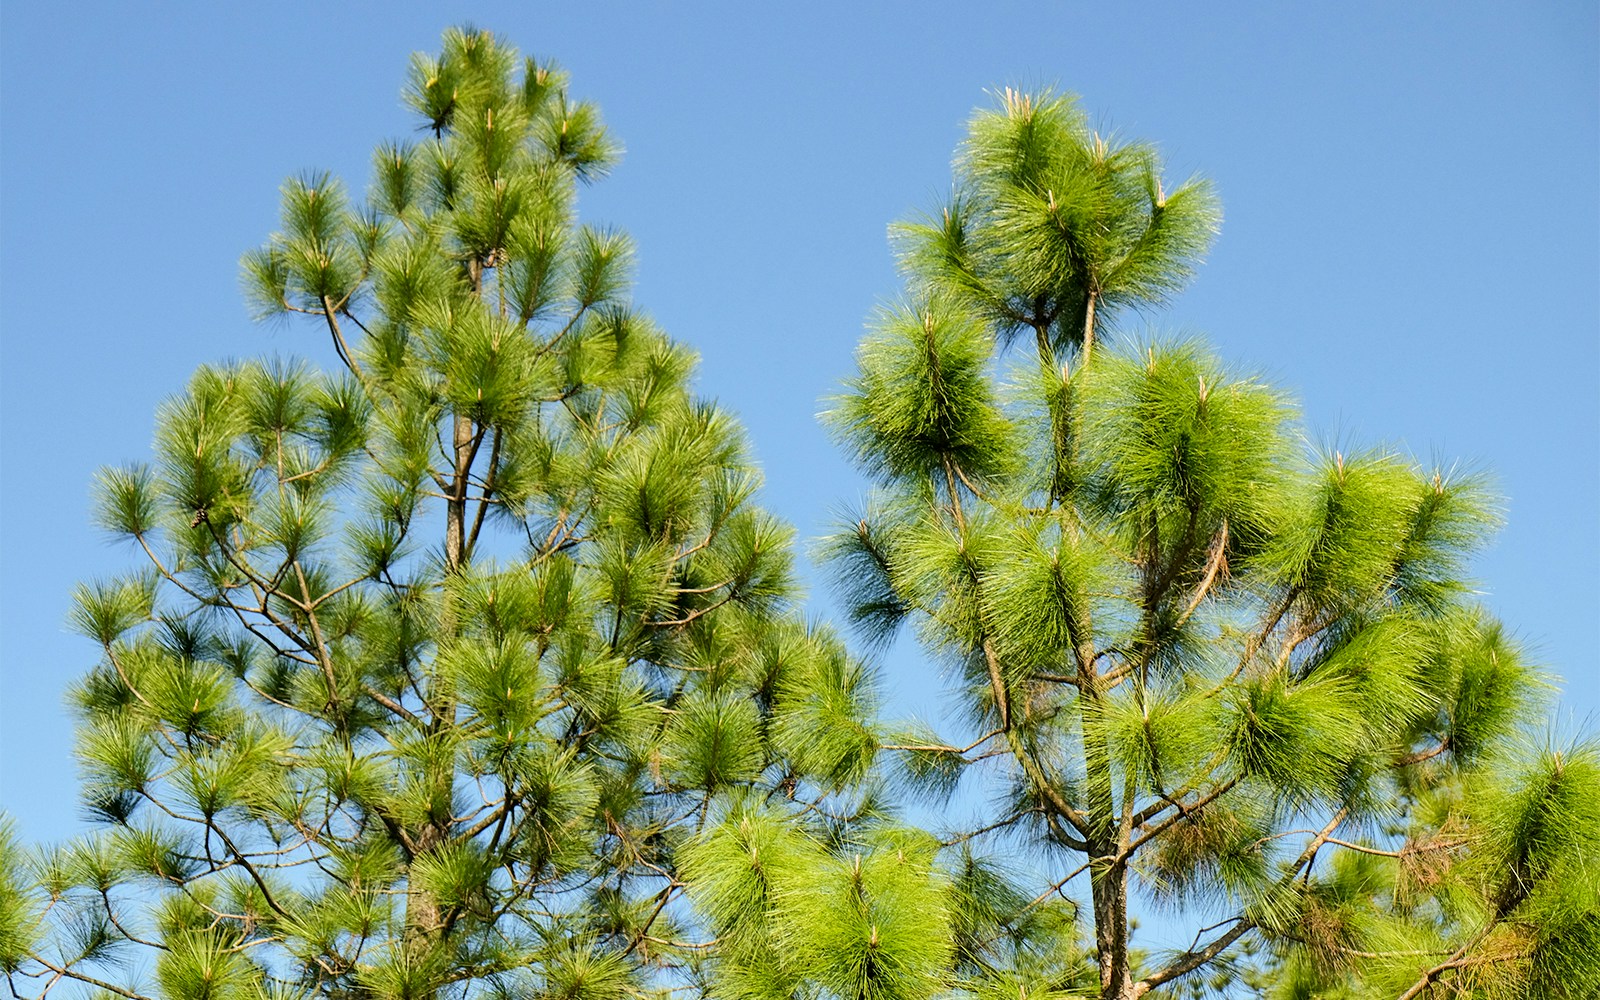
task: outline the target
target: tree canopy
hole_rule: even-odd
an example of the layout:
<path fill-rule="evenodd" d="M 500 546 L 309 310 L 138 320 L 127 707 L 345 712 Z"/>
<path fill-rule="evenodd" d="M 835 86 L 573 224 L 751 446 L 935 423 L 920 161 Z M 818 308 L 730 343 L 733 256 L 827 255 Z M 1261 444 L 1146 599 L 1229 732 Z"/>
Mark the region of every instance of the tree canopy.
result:
<path fill-rule="evenodd" d="M 158 412 L 154 461 L 106 469 L 97 485 L 99 525 L 137 547 L 139 569 L 80 586 L 72 625 L 100 647 L 100 662 L 73 688 L 85 798 L 101 829 L 25 860 L 8 841 L 0 878 L 0 961 L 15 991 L 44 993 L 75 980 L 118 995 L 178 998 L 524 996 L 612 998 L 691 981 L 707 947 L 688 918 L 675 854 L 732 791 L 819 806 L 855 789 L 877 746 L 866 728 L 867 674 L 827 629 L 805 622 L 795 606 L 790 529 L 752 501 L 760 481 L 735 420 L 689 388 L 696 358 L 629 302 L 629 238 L 577 221 L 575 190 L 605 175 L 619 152 L 593 105 L 571 97 L 565 73 L 473 28 L 447 32 L 440 55 L 413 57 L 404 88 L 423 138 L 378 146 L 368 196 L 354 201 L 325 173 L 289 179 L 282 191 L 282 230 L 243 260 L 245 289 L 261 318 L 293 317 L 331 340 L 344 369 L 327 373 L 296 359 L 267 359 L 204 367 Z"/>
<path fill-rule="evenodd" d="M 1600 984 L 1600 748 L 1538 740 L 1546 678 L 1476 598 L 1467 563 L 1499 521 L 1499 503 L 1484 475 L 1422 464 L 1387 446 L 1347 450 L 1310 446 L 1289 396 L 1260 377 L 1224 363 L 1200 342 L 1128 333 L 1107 341 L 1108 322 L 1160 305 L 1188 281 L 1221 219 L 1207 182 L 1166 183 L 1153 147 L 1099 135 L 1070 97 L 1008 90 L 972 119 L 946 207 L 894 231 L 908 285 L 902 300 L 877 315 L 827 419 L 878 491 L 825 545 L 856 623 L 867 640 L 883 640 L 909 620 L 931 662 L 952 674 L 960 693 L 951 715 L 971 721 L 959 740 L 917 726 L 887 742 L 909 788 L 941 797 L 983 795 L 994 805 L 978 827 L 941 830 L 951 968 L 944 987 L 965 995 L 1137 997 L 1149 993 L 1257 990 L 1272 997 L 1595 996 Z M 1136 898 L 1167 922 L 1195 927 L 1189 947 L 1164 955 L 1135 946 Z"/>
<path fill-rule="evenodd" d="M 1380 998 L 1600 997 L 1600 746 L 1539 736 L 1547 682 L 1521 645 L 1477 600 L 1469 560 L 1499 522 L 1499 501 L 1484 475 L 1420 463 L 1397 449 L 1312 447 L 1289 394 L 1202 344 L 1130 329 L 1189 283 L 1221 225 L 1219 201 L 1205 180 L 1169 183 L 1154 145 L 1099 134 L 1071 97 L 1006 90 L 972 118 L 948 203 L 893 230 L 907 285 L 875 318 L 826 421 L 875 490 L 819 547 L 864 650 L 879 652 L 910 624 L 926 668 L 951 680 L 953 729 L 879 719 L 873 666 L 798 604 L 790 529 L 756 503 L 759 479 L 735 419 L 691 390 L 695 358 L 630 302 L 627 236 L 578 221 L 576 193 L 611 170 L 620 148 L 560 70 L 467 27 L 411 61 L 404 92 L 420 138 L 380 144 L 364 199 L 322 173 L 284 184 L 281 229 L 242 262 L 256 313 L 329 338 L 339 369 L 279 357 L 203 367 L 157 414 L 153 462 L 107 468 L 96 485 L 100 526 L 131 544 L 139 568 L 79 587 L 72 625 L 98 647 L 98 661 L 71 690 L 92 832 L 65 845 L 26 851 L 0 821 L 0 963 L 13 993 L 236 1000 L 700 996 L 730 1000 L 1132 1000 L 1143 995 Z M 1134 934 L 1148 916 L 1193 932 L 1187 947 L 1155 951 Z"/>

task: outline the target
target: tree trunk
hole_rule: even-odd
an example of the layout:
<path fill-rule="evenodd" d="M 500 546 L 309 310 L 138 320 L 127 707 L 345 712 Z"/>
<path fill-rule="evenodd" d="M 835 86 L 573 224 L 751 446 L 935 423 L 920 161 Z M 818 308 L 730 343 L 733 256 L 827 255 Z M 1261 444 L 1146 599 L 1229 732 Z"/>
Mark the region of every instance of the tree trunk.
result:
<path fill-rule="evenodd" d="M 1080 676 L 1081 723 L 1090 832 L 1086 839 L 1090 857 L 1091 891 L 1102 1000 L 1131 1000 L 1135 995 L 1128 953 L 1128 897 L 1126 860 L 1122 856 L 1127 834 L 1126 823 L 1119 822 L 1111 754 L 1099 716 L 1103 697 L 1092 644 L 1080 641 L 1074 652 Z M 1103 859 L 1118 859 L 1108 865 Z"/>
<path fill-rule="evenodd" d="M 461 569 L 466 560 L 467 533 L 466 522 L 468 479 L 475 452 L 472 418 L 459 412 L 454 417 L 452 448 L 454 469 L 447 500 L 447 525 L 445 545 L 448 570 L 453 574 Z M 475 298 L 481 296 L 484 269 L 481 261 L 474 259 L 467 262 L 467 277 Z"/>
<path fill-rule="evenodd" d="M 458 414 L 454 417 L 453 446 L 455 467 L 447 504 L 447 523 L 445 544 L 447 564 L 452 574 L 460 569 L 466 558 L 466 535 L 465 530 L 468 484 L 473 448 L 473 422 L 469 416 Z"/>
<path fill-rule="evenodd" d="M 1091 359 L 1095 330 L 1095 321 L 1097 298 L 1095 292 L 1089 292 L 1085 310 L 1081 348 L 1082 363 L 1086 363 Z"/>
<path fill-rule="evenodd" d="M 408 960 L 415 965 L 424 962 L 429 952 L 439 946 L 443 930 L 444 918 L 437 898 L 408 881 L 404 927 L 402 941 Z M 447 831 L 437 823 L 430 822 L 418 832 L 415 838 L 416 852 L 413 859 L 433 850 L 447 838 Z M 437 984 L 431 984 L 419 999 L 438 997 Z"/>
<path fill-rule="evenodd" d="M 1127 906 L 1128 902 L 1127 871 L 1125 863 L 1120 861 L 1106 868 L 1091 867 L 1091 886 L 1102 1000 L 1131 1000 L 1136 996 L 1128 954 Z M 1097 839 L 1090 847 L 1098 857 L 1113 856 L 1117 850 L 1117 844 L 1109 838 L 1103 841 Z"/>

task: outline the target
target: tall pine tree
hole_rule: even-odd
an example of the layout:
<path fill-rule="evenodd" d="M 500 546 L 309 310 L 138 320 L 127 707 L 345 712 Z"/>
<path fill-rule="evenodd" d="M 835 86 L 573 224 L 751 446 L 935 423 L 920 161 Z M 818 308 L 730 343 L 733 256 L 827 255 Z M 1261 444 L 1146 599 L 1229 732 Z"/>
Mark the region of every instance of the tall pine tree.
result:
<path fill-rule="evenodd" d="M 369 197 L 354 204 L 331 176 L 303 176 L 284 185 L 282 231 L 243 261 L 247 291 L 263 317 L 292 316 L 332 342 L 343 369 L 326 373 L 298 360 L 259 360 L 203 369 L 158 413 L 154 462 L 106 470 L 98 485 L 100 523 L 142 554 L 138 570 L 79 588 L 73 624 L 100 647 L 100 661 L 73 690 L 88 805 L 104 828 L 26 861 L 9 835 L 0 847 L 0 962 L 17 996 L 71 991 L 74 980 L 122 997 L 208 998 L 548 996 L 605 1000 L 691 983 L 712 944 L 689 914 L 675 856 L 686 839 L 720 819 L 712 799 L 734 792 L 848 819 L 877 743 L 865 726 L 869 677 L 833 637 L 797 617 L 788 528 L 751 501 L 759 481 L 735 421 L 690 390 L 695 358 L 628 303 L 631 244 L 622 233 L 578 224 L 574 192 L 609 169 L 618 152 L 592 105 L 571 98 L 562 72 L 469 28 L 446 33 L 441 55 L 413 57 L 404 91 L 423 138 L 377 148 Z"/>
<path fill-rule="evenodd" d="M 1287 395 L 1189 341 L 1106 336 L 1117 320 L 1161 304 L 1187 282 L 1220 224 L 1219 204 L 1205 181 L 1168 185 L 1152 146 L 1100 136 L 1070 98 L 1005 90 L 995 108 L 977 113 L 957 157 L 954 196 L 937 214 L 896 230 L 907 286 L 903 302 L 879 314 L 859 351 L 859 369 L 828 418 L 878 492 L 827 544 L 858 626 L 883 640 L 910 619 L 931 661 L 954 674 L 971 731 L 952 741 L 915 728 L 888 743 L 911 787 L 943 795 L 958 787 L 998 803 L 978 828 L 941 831 L 949 968 L 941 983 L 954 996 L 1131 998 L 1260 990 L 1273 997 L 1596 997 L 1600 984 L 1600 752 L 1592 741 L 1563 748 L 1528 737 L 1546 684 L 1518 644 L 1475 598 L 1466 565 L 1498 520 L 1496 500 L 1481 476 L 1422 465 L 1385 447 L 1345 452 L 1308 448 Z M 1186 948 L 1158 954 L 1135 947 L 1136 896 L 1185 931 Z"/>

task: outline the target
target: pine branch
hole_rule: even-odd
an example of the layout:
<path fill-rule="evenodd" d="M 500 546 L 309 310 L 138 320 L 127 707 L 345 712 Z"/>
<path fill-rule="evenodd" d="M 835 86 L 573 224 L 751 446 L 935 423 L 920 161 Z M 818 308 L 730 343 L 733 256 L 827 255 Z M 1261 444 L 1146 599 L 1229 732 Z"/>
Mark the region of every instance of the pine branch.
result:
<path fill-rule="evenodd" d="M 1120 859 L 1130 858 L 1140 847 L 1161 835 L 1178 823 L 1192 819 L 1193 815 L 1221 797 L 1237 785 L 1239 778 L 1230 778 L 1194 802 L 1187 805 L 1176 799 L 1170 800 L 1170 804 L 1178 809 L 1178 814 L 1164 821 L 1156 827 L 1147 831 L 1120 851 Z M 1144 820 L 1139 818 L 1132 826 L 1142 828 Z M 1144 816 L 1147 810 L 1141 812 L 1139 816 Z M 1162 808 L 1166 808 L 1167 803 L 1163 803 Z"/>
<path fill-rule="evenodd" d="M 1472 964 L 1473 960 L 1464 958 L 1470 950 L 1483 941 L 1498 925 L 1499 920 L 1492 920 L 1489 924 L 1456 950 L 1447 960 L 1428 969 L 1420 979 L 1403 993 L 1398 996 L 1396 1000 L 1414 1000 L 1447 972 Z M 1522 956 L 1507 956 L 1514 959 Z M 1491 960 L 1505 960 L 1498 958 Z"/>
<path fill-rule="evenodd" d="M 1157 972 L 1134 983 L 1134 998 L 1141 997 L 1153 989 L 1193 972 L 1207 964 L 1225 951 L 1240 938 L 1258 926 L 1256 919 L 1245 914 L 1239 914 L 1233 928 L 1201 948 L 1192 948 L 1178 956 Z M 1291 866 L 1279 885 L 1292 884 L 1293 879 L 1314 859 L 1318 851 L 1348 816 L 1348 811 L 1341 809 L 1318 833 Z"/>
<path fill-rule="evenodd" d="M 489 465 L 483 478 L 481 495 L 466 545 L 469 554 L 474 551 L 495 486 L 495 479 L 499 465 L 501 452 L 502 434 L 499 428 L 494 428 Z"/>
<path fill-rule="evenodd" d="M 58 966 L 37 955 L 31 955 L 32 960 L 37 962 L 46 969 L 54 973 L 55 977 L 50 984 L 46 986 L 43 992 L 47 994 L 56 981 L 63 977 L 72 979 L 131 1000 L 155 1000 L 152 998 L 74 970 L 68 965 Z M 14 989 L 12 994 L 16 996 Z"/>
<path fill-rule="evenodd" d="M 367 380 L 341 330 L 335 314 L 339 309 L 332 303 L 327 295 L 323 295 L 320 300 L 323 307 L 322 314 L 325 319 L 334 343 L 336 351 L 341 360 L 363 386 L 367 387 Z"/>

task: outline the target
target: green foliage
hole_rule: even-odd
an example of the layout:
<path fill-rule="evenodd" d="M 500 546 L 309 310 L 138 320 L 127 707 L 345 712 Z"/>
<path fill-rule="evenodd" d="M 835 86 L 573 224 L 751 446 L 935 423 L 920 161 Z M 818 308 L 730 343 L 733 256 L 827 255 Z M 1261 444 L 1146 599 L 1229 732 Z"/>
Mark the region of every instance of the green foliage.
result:
<path fill-rule="evenodd" d="M 39 912 L 35 895 L 31 890 L 28 874 L 22 867 L 22 853 L 16 840 L 13 821 L 0 816 L 0 970 L 9 974 L 21 969 L 37 948 Z"/>
<path fill-rule="evenodd" d="M 1092 370 L 1082 435 L 1081 458 L 1086 490 L 1101 515 L 1126 532 L 1138 532 L 1121 540 L 1126 547 L 1167 546 L 1156 558 L 1182 559 L 1178 546 L 1191 536 L 1212 537 L 1226 525 L 1233 563 L 1252 557 L 1279 528 L 1287 488 L 1284 473 L 1293 468 L 1293 450 L 1285 429 L 1294 412 L 1286 397 L 1255 379 L 1230 374 L 1196 343 L 1149 346 L 1142 355 L 1110 355 Z"/>
<path fill-rule="evenodd" d="M 337 373 L 287 359 L 205 366 L 158 412 L 153 460 L 100 475 L 95 522 L 139 548 L 142 571 L 78 587 L 70 622 L 100 657 L 72 689 L 86 806 L 101 828 L 65 845 L 25 856 L 0 822 L 0 966 L 18 988 L 66 980 L 129 997 L 408 1000 L 520 996 L 604 1000 L 688 993 L 731 1000 L 983 998 L 1595 996 L 1600 969 L 1600 750 L 1527 743 L 1544 682 L 1521 648 L 1476 600 L 1466 569 L 1499 517 L 1484 476 L 1425 468 L 1393 449 L 1312 452 L 1289 396 L 1195 342 L 1117 337 L 1117 320 L 1171 300 L 1207 252 L 1221 213 L 1207 182 L 1166 183 L 1153 145 L 1101 136 L 1069 97 L 1008 91 L 972 119 L 944 210 L 894 232 L 907 280 L 903 299 L 877 316 L 826 422 L 877 489 L 821 546 L 862 635 L 882 644 L 906 622 L 958 686 L 957 739 L 923 724 L 879 725 L 874 670 L 797 609 L 789 528 L 754 503 L 759 480 L 735 421 L 691 390 L 696 359 L 628 301 L 634 247 L 624 233 L 579 222 L 576 191 L 614 167 L 621 149 L 560 70 L 465 27 L 410 63 L 404 93 L 422 138 L 379 145 L 365 199 L 319 172 L 284 184 L 281 229 L 242 261 L 244 290 L 258 316 L 303 315 L 339 356 Z M 897 817 L 892 792 L 938 804 L 983 792 L 993 807 L 974 827 L 916 831 Z M 1133 945 L 1137 893 L 1199 931 L 1186 951 L 1152 954 Z"/>
<path fill-rule="evenodd" d="M 999 95 L 998 109 L 976 112 L 956 161 L 957 193 L 940 215 L 898 228 L 902 257 L 913 285 L 957 296 L 979 311 L 1002 338 L 1030 328 L 1040 343 L 1058 351 L 1093 343 L 1095 315 L 1164 301 L 1184 286 L 1209 247 L 1220 220 L 1220 208 L 1207 182 L 1193 180 L 1166 191 L 1156 150 L 1142 142 L 1123 143 L 1094 131 L 1073 98 L 1047 92 L 1032 94 L 1007 89 Z"/>
<path fill-rule="evenodd" d="M 927 476 L 944 470 L 947 459 L 977 477 L 987 478 L 1004 470 L 1006 454 L 994 448 L 1007 440 L 1006 424 L 994 404 L 985 371 L 993 346 L 985 326 L 951 299 L 925 301 L 882 315 L 874 335 L 863 343 L 859 358 L 861 376 L 850 383 L 832 415 L 835 424 L 855 445 L 857 458 L 869 469 L 887 476 Z"/>
<path fill-rule="evenodd" d="M 795 600 L 789 528 L 754 503 L 760 481 L 735 420 L 691 391 L 696 357 L 629 304 L 633 244 L 623 232 L 580 224 L 576 190 L 614 165 L 620 148 L 554 64 L 524 58 L 485 31 L 451 29 L 438 55 L 413 57 L 405 92 L 424 137 L 379 145 L 364 200 L 328 174 L 308 173 L 283 185 L 281 229 L 242 261 L 244 291 L 258 316 L 299 315 L 333 343 L 340 371 L 280 358 L 204 366 L 157 414 L 154 460 L 100 475 L 96 522 L 138 546 L 144 570 L 77 588 L 71 625 L 98 646 L 100 661 L 73 687 L 86 806 L 107 829 L 44 855 L 36 872 L 0 837 L 0 962 L 19 985 L 55 976 L 172 998 L 340 997 L 364 1000 L 531 995 L 606 1000 L 686 987 L 713 969 L 716 935 L 689 905 L 677 860 L 741 794 L 818 817 L 818 836 L 874 829 L 872 675 L 822 627 L 805 625 Z M 932 973 L 904 950 L 941 927 L 899 913 L 899 895 L 934 879 L 923 847 L 908 875 L 873 853 L 868 880 L 883 900 L 858 912 L 856 949 L 882 967 L 856 976 L 883 996 L 913 995 Z"/>
<path fill-rule="evenodd" d="M 1600 925 L 1592 847 L 1600 838 L 1588 785 L 1593 747 L 1512 753 L 1539 713 L 1542 680 L 1513 640 L 1476 600 L 1466 567 L 1498 522 L 1498 505 L 1483 476 L 1426 468 L 1390 448 L 1315 453 L 1286 393 L 1222 362 L 1199 342 L 1115 337 L 1119 316 L 1165 302 L 1190 279 L 1220 216 L 1205 182 L 1166 186 L 1154 147 L 1098 136 L 1070 98 L 1004 91 L 995 110 L 979 111 L 957 156 L 955 194 L 939 215 L 896 229 L 908 305 L 879 314 L 826 421 L 878 491 L 822 545 L 853 623 L 876 645 L 909 621 L 933 659 L 955 669 L 964 728 L 953 737 L 909 724 L 888 741 L 900 786 L 910 794 L 976 794 L 984 780 L 994 809 L 972 829 L 949 827 L 936 868 L 954 875 L 946 896 L 951 949 L 945 989 L 961 996 L 1087 995 L 1119 1000 L 1150 994 L 1357 997 L 1592 995 L 1600 977 L 1582 951 Z M 1130 945 L 1139 889 L 1171 919 L 1201 927 L 1187 951 L 1146 955 Z M 1031 330 L 1031 356 L 1007 359 L 1006 349 Z M 1002 858 L 1025 846 L 1026 860 L 1002 877 Z M 807 924 L 768 901 L 767 918 Z"/>
<path fill-rule="evenodd" d="M 947 909 L 948 886 L 933 865 L 936 844 L 924 834 L 884 827 L 863 838 L 828 844 L 816 831 L 756 802 L 742 801 L 686 848 L 682 859 L 700 905 L 725 943 L 714 995 L 745 998 L 790 996 L 822 990 L 827 995 L 873 998 L 926 997 L 951 984 L 944 973 L 949 961 L 950 914 Z"/>

